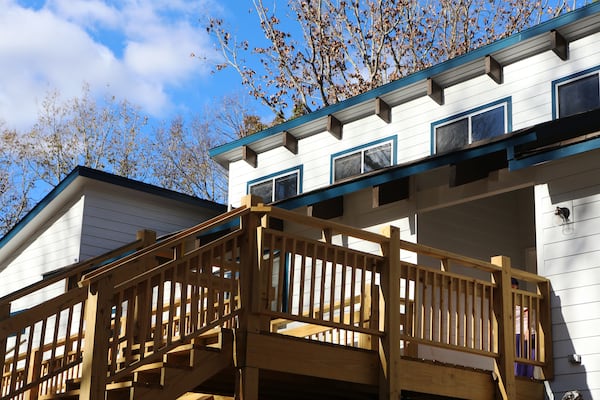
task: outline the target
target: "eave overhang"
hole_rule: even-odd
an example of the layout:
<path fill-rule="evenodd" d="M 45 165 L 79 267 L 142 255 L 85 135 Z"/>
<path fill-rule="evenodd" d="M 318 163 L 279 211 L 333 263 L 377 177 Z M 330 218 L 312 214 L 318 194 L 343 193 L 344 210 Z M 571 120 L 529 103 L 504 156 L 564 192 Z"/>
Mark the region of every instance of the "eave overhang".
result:
<path fill-rule="evenodd" d="M 282 146 L 286 135 L 290 135 L 298 140 L 327 131 L 330 115 L 343 125 L 376 114 L 379 108 L 378 102 L 382 101 L 389 108 L 429 94 L 433 98 L 431 92 L 431 85 L 442 88 L 446 88 L 479 76 L 487 74 L 496 81 L 501 80 L 501 72 L 496 69 L 552 49 L 560 57 L 565 54 L 564 41 L 568 43 L 600 31 L 600 3 L 597 2 L 578 9 L 467 53 L 343 101 L 272 127 L 254 134 L 212 149 L 208 152 L 214 160 L 226 168 L 229 164 L 243 159 L 245 147 L 257 154 Z"/>
<path fill-rule="evenodd" d="M 225 205 L 159 187 L 153 185 L 82 166 L 78 166 L 68 175 L 24 216 L 17 224 L 0 239 L 0 271 L 4 265 L 5 261 L 11 257 L 20 247 L 22 243 L 30 238 L 45 221 L 59 211 L 68 202 L 70 198 L 78 193 L 86 181 L 94 181 L 134 190 L 163 198 L 204 208 L 218 214 L 226 211 Z"/>
<path fill-rule="evenodd" d="M 292 209 L 311 205 L 404 178 L 424 173 L 437 168 L 452 166 L 471 160 L 501 153 L 506 157 L 506 163 L 510 171 L 516 170 L 592 150 L 600 149 L 600 109 L 535 125 L 485 142 L 479 142 L 450 153 L 434 155 L 406 163 L 375 171 L 319 189 L 301 194 L 273 204 L 281 208 Z"/>

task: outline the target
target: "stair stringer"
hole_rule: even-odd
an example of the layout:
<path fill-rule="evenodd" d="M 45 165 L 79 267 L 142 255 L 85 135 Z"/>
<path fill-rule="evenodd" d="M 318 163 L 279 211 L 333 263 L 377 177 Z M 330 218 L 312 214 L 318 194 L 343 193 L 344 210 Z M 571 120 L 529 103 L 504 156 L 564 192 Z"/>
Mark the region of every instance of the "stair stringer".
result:
<path fill-rule="evenodd" d="M 193 364 L 190 368 L 169 367 L 168 362 L 164 367 L 164 381 L 161 387 L 152 387 L 132 386 L 132 392 L 131 399 L 136 400 L 140 399 L 147 400 L 162 400 L 166 398 L 175 399 L 193 390 L 198 386 L 224 369 L 233 366 L 233 334 L 231 330 L 223 329 L 221 332 L 221 344 L 220 349 L 212 348 L 194 349 Z"/>

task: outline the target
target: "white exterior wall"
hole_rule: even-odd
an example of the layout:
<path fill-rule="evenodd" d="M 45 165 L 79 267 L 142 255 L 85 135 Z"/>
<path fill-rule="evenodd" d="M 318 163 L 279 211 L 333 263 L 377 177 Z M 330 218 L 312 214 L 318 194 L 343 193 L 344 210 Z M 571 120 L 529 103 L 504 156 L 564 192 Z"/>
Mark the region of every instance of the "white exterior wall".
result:
<path fill-rule="evenodd" d="M 444 89 L 445 104 L 440 106 L 428 97 L 422 97 L 392 108 L 392 121 L 389 125 L 374 115 L 343 125 L 343 139 L 339 140 L 326 131 L 300 140 L 298 154 L 294 155 L 282 146 L 258 155 L 257 169 L 243 161 L 237 161 L 230 164 L 229 175 L 229 204 L 239 206 L 241 197 L 247 194 L 247 182 L 299 165 L 303 166 L 303 191 L 306 192 L 328 186 L 330 181 L 332 154 L 395 135 L 398 139 L 397 154 L 398 163 L 405 163 L 430 155 L 431 137 L 431 123 L 507 97 L 512 100 L 512 125 L 513 131 L 552 119 L 552 81 L 592 67 L 600 65 L 600 33 L 570 43 L 570 58 L 564 62 L 550 50 L 524 60 L 509 65 L 504 68 L 504 83 L 499 85 L 487 76 L 483 75 Z"/>
<path fill-rule="evenodd" d="M 70 206 L 58 220 L 52 221 L 51 225 L 47 226 L 45 231 L 30 244 L 4 269 L 0 275 L 2 282 L 0 286 L 0 296 L 3 296 L 37 281 L 41 279 L 43 274 L 78 261 L 80 251 L 81 233 L 84 205 L 84 198 L 82 195 L 75 203 Z M 44 301 L 61 292 L 64 288 L 64 283 L 53 286 L 36 298 L 34 304 L 32 298 L 15 301 L 11 307 L 12 312 Z"/>
<path fill-rule="evenodd" d="M 80 260 L 84 260 L 107 252 L 127 243 L 134 241 L 138 230 L 147 229 L 154 230 L 158 236 L 188 228 L 214 216 L 207 211 L 201 212 L 197 207 L 126 188 L 115 188 L 108 192 L 105 186 L 92 185 L 86 191 L 86 201 L 83 222 L 83 229 Z"/>
<path fill-rule="evenodd" d="M 556 376 L 550 385 L 559 399 L 565 391 L 577 389 L 581 391 L 585 399 L 600 399 L 600 183 L 600 158 L 598 152 L 580 158 L 577 164 L 582 170 L 578 171 L 564 159 L 547 172 L 552 178 L 535 188 L 538 261 L 538 273 L 551 279 L 553 293 L 552 312 L 555 372 Z M 553 214 L 557 206 L 566 207 L 571 211 L 570 223 L 564 224 Z M 581 364 L 571 364 L 568 359 L 573 354 L 581 355 Z"/>

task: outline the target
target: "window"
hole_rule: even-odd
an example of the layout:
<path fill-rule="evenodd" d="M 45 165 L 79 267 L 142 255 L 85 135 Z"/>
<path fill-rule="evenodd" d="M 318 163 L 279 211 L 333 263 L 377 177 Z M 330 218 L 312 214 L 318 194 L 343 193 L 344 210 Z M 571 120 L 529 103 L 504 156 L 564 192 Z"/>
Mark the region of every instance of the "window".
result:
<path fill-rule="evenodd" d="M 387 138 L 332 155 L 332 182 L 336 182 L 340 180 L 390 166 L 395 163 L 395 157 L 396 137 Z"/>
<path fill-rule="evenodd" d="M 448 118 L 432 123 L 432 153 L 441 153 L 461 148 L 472 143 L 502 135 L 511 130 L 510 115 L 511 102 L 509 97 Z"/>
<path fill-rule="evenodd" d="M 260 196 L 265 203 L 270 203 L 288 198 L 296 195 L 301 192 L 301 177 L 302 167 L 296 167 L 291 169 L 290 169 L 255 180 L 248 183 L 248 193 L 254 195 Z"/>
<path fill-rule="evenodd" d="M 553 82 L 553 100 L 554 98 L 553 110 L 554 118 L 560 118 L 592 110 L 600 107 L 600 78 L 599 71 L 600 67 L 584 71 L 577 74 L 566 77 Z"/>

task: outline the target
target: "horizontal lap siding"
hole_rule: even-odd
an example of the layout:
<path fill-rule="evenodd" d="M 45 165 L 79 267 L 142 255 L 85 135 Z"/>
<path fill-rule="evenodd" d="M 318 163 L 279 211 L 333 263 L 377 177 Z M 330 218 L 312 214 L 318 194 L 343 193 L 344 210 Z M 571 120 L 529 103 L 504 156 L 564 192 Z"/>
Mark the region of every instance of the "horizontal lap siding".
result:
<path fill-rule="evenodd" d="M 600 46 L 596 45 L 600 39 L 599 33 L 570 44 L 570 59 L 562 62 L 551 50 L 504 67 L 504 84 L 498 85 L 489 76 L 483 75 L 444 89 L 445 102 L 442 107 L 426 96 L 392 107 L 392 121 L 389 125 L 374 115 L 343 125 L 343 139 L 339 140 L 325 131 L 299 141 L 299 151 L 296 156 L 282 147 L 258 154 L 258 165 L 256 169 L 241 160 L 230 164 L 229 185 L 229 203 L 236 206 L 246 193 L 248 181 L 299 165 L 304 166 L 303 191 L 307 192 L 329 185 L 331 173 L 331 155 L 349 149 L 386 137 L 396 136 L 398 140 L 397 153 L 398 163 L 406 163 L 429 155 L 431 144 L 431 123 L 503 98 L 512 97 L 512 129 L 516 130 L 552 119 L 552 81 L 600 64 Z"/>
<path fill-rule="evenodd" d="M 78 261 L 80 249 L 81 227 L 84 202 L 83 196 L 68 208 L 60 218 L 45 228 L 46 230 L 23 250 L 21 254 L 14 259 L 0 275 L 2 282 L 0 286 L 0 296 L 2 296 L 40 280 L 43 274 Z M 13 311 L 24 308 L 48 298 L 61 289 L 62 287 L 53 287 L 39 296 L 34 303 L 32 298 L 14 304 L 11 309 Z"/>
<path fill-rule="evenodd" d="M 578 389 L 584 392 L 584 398 L 600 399 L 600 340 L 600 236 L 600 185 L 597 180 L 600 175 L 600 154 L 596 151 L 558 162 L 546 168 L 547 183 L 536 186 L 536 220 L 538 244 L 538 272 L 551 280 L 553 293 L 552 306 L 554 350 L 556 379 L 552 384 L 553 391 L 558 395 L 567 390 Z M 557 206 L 566 207 L 571 211 L 568 224 L 562 224 L 554 213 Z M 581 354 L 582 365 L 571 364 L 568 360 L 571 354 Z"/>
<path fill-rule="evenodd" d="M 127 189 L 118 190 L 109 192 L 92 189 L 87 192 L 86 200 L 81 256 L 82 260 L 99 255 L 135 240 L 137 231 L 144 229 L 154 230 L 159 236 L 190 227 L 212 217 L 216 212 L 206 210 L 179 202 Z"/>

